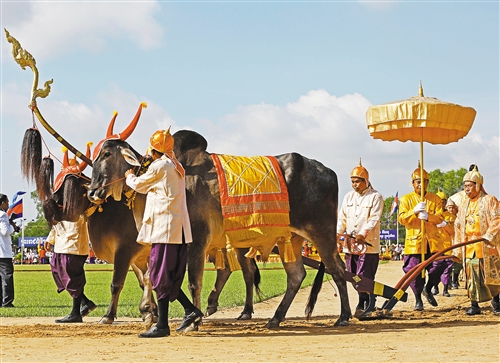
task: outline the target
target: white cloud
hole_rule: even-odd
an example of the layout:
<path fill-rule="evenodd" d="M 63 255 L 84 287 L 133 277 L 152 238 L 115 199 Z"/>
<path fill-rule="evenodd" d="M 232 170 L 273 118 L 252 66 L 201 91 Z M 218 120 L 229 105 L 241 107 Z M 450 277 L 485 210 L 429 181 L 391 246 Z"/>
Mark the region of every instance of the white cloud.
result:
<path fill-rule="evenodd" d="M 70 51 L 83 51 L 98 52 L 112 41 L 126 38 L 130 39 L 142 49 L 157 48 L 162 44 L 163 28 L 153 17 L 160 9 L 158 2 L 81 2 L 69 1 L 67 2 L 32 2 L 28 13 L 26 7 L 20 9 L 17 3 L 4 3 L 3 7 L 8 15 L 2 17 L 3 25 L 10 33 L 14 37 L 20 41 L 22 46 L 32 54 L 45 60 L 51 57 L 57 57 Z"/>
<path fill-rule="evenodd" d="M 410 192 L 410 174 L 417 167 L 420 153 L 418 143 L 387 142 L 373 139 L 369 134 L 366 125 L 365 113 L 371 103 L 361 95 L 356 93 L 337 97 L 321 89 L 311 91 L 282 107 L 263 103 L 240 107 L 237 112 L 216 123 L 206 120 L 199 121 L 200 130 L 196 130 L 205 136 L 209 144 L 208 151 L 213 152 L 238 155 L 276 155 L 289 152 L 298 152 L 307 157 L 318 160 L 335 171 L 339 177 L 340 197 L 350 189 L 349 174 L 358 163 L 361 156 L 363 164 L 370 172 L 372 184 L 386 197 L 392 195 L 399 191 L 400 196 Z M 439 146 L 424 143 L 424 166 L 429 171 L 439 168 L 443 171 L 454 170 L 476 163 L 480 166 L 490 193 L 498 196 L 499 137 L 486 138 L 479 134 L 473 133 L 456 143 Z"/>

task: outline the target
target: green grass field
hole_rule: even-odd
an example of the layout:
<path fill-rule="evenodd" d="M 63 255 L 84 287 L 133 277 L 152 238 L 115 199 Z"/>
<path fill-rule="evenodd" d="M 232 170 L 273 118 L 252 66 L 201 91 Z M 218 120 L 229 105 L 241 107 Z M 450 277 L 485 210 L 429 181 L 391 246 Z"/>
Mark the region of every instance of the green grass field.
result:
<path fill-rule="evenodd" d="M 14 308 L 0 308 L 0 317 L 21 317 L 34 316 L 39 317 L 48 316 L 61 317 L 66 315 L 71 311 L 72 299 L 66 291 L 58 294 L 52 276 L 49 265 L 16 265 L 14 277 L 15 291 Z M 90 316 L 103 316 L 106 311 L 111 298 L 110 287 L 113 269 L 113 265 L 108 264 L 90 265 L 85 265 L 87 282 L 84 293 L 97 304 L 98 308 L 92 312 Z M 267 263 L 264 270 L 263 263 L 258 263 L 261 270 L 261 289 L 265 300 L 285 293 L 286 283 L 286 275 L 280 263 Z M 124 317 L 140 317 L 138 307 L 142 293 L 134 273 L 129 270 L 124 288 L 120 296 L 117 315 Z M 241 271 L 236 271 L 229 279 L 219 299 L 219 308 L 239 306 L 244 304 L 245 293 L 244 283 Z M 204 276 L 202 296 L 202 312 L 206 309 L 208 296 L 214 285 L 217 276 L 212 264 L 207 264 Z M 169 313 L 170 317 L 182 317 L 185 313 L 178 302 L 172 302 Z M 317 271 L 310 269 L 306 269 L 307 275 L 301 287 L 311 286 Z M 187 288 L 187 273 L 183 286 L 184 292 L 189 296 Z M 257 295 L 253 299 L 257 303 Z"/>

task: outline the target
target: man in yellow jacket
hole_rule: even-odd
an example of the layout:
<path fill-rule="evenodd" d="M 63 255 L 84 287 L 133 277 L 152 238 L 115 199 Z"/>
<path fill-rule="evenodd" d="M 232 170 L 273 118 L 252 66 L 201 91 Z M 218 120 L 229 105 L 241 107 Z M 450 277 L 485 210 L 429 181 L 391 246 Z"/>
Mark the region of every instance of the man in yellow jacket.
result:
<path fill-rule="evenodd" d="M 398 219 L 399 223 L 405 226 L 406 230 L 403 271 L 406 273 L 422 261 L 421 253 L 424 252 L 426 260 L 430 257 L 432 252 L 436 252 L 442 248 L 442 241 L 439 234 L 437 225 L 443 222 L 442 212 L 443 213 L 442 203 L 440 197 L 433 193 L 427 191 L 429 180 L 429 174 L 423 169 L 423 179 L 420 174 L 420 166 L 412 174 L 412 186 L 414 191 L 402 197 L 400 201 Z M 437 302 L 431 292 L 432 286 L 438 284 L 443 270 L 443 266 L 431 264 L 427 266 L 428 276 L 428 281 L 426 285 L 421 273 L 417 277 L 410 285 L 416 299 L 415 310 L 422 311 L 424 308 L 421 296 L 423 294 L 432 306 L 438 306 Z M 425 220 L 425 236 L 422 236 L 421 225 L 421 220 Z M 421 188 L 424 187 L 424 201 L 421 200 Z"/>

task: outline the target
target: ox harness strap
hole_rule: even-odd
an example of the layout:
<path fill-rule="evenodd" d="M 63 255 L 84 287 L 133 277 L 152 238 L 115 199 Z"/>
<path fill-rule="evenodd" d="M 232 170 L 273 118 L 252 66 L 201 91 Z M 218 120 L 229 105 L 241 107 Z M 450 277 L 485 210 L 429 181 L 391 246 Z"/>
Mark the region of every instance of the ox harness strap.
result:
<path fill-rule="evenodd" d="M 132 209 L 134 205 L 134 201 L 136 197 L 137 193 L 136 191 L 128 186 L 125 187 L 123 193 L 126 198 L 125 205 L 130 209 Z M 145 157 L 142 157 L 140 162 L 141 164 L 136 174 L 138 176 L 139 176 L 145 173 L 148 169 L 153 160 L 152 158 L 148 156 L 143 156 Z"/>

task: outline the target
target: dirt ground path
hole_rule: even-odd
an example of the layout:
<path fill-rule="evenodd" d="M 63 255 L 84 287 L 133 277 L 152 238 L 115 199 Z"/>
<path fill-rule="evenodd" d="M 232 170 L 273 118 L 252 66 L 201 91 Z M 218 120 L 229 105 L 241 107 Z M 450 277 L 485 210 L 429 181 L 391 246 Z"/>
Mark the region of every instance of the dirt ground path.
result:
<path fill-rule="evenodd" d="M 349 327 L 332 327 L 340 312 L 340 303 L 331 284 L 326 282 L 319 297 L 312 320 L 306 321 L 304 317 L 304 309 L 310 289 L 301 290 L 288 312 L 286 320 L 278 330 L 266 330 L 264 326 L 275 310 L 281 298 L 276 298 L 256 305 L 254 319 L 247 322 L 233 320 L 239 315 L 241 308 L 225 309 L 205 319 L 199 331 L 181 334 L 174 333 L 179 320 L 171 321 L 172 336 L 166 338 L 152 339 L 139 339 L 136 335 L 145 329 L 139 319 L 120 319 L 111 326 L 104 326 L 97 324 L 99 317 L 88 317 L 83 324 L 54 324 L 54 318 L 1 318 L 0 337 L 0 363 L 13 362 L 500 362 L 500 317 L 494 315 L 490 303 L 481 303 L 482 314 L 470 317 L 465 314 L 465 309 L 470 306 L 464 289 L 450 290 L 452 297 L 437 296 L 439 307 L 432 307 L 424 302 L 425 308 L 424 312 L 413 312 L 414 300 L 410 291 L 408 303 L 399 302 L 393 310 L 394 314 L 390 319 L 359 321 L 353 317 Z M 392 261 L 380 266 L 376 280 L 393 287 L 402 276 L 401 261 Z M 349 285 L 351 308 L 355 307 L 357 299 L 354 289 Z M 377 306 L 381 306 L 383 298 L 379 298 Z"/>

